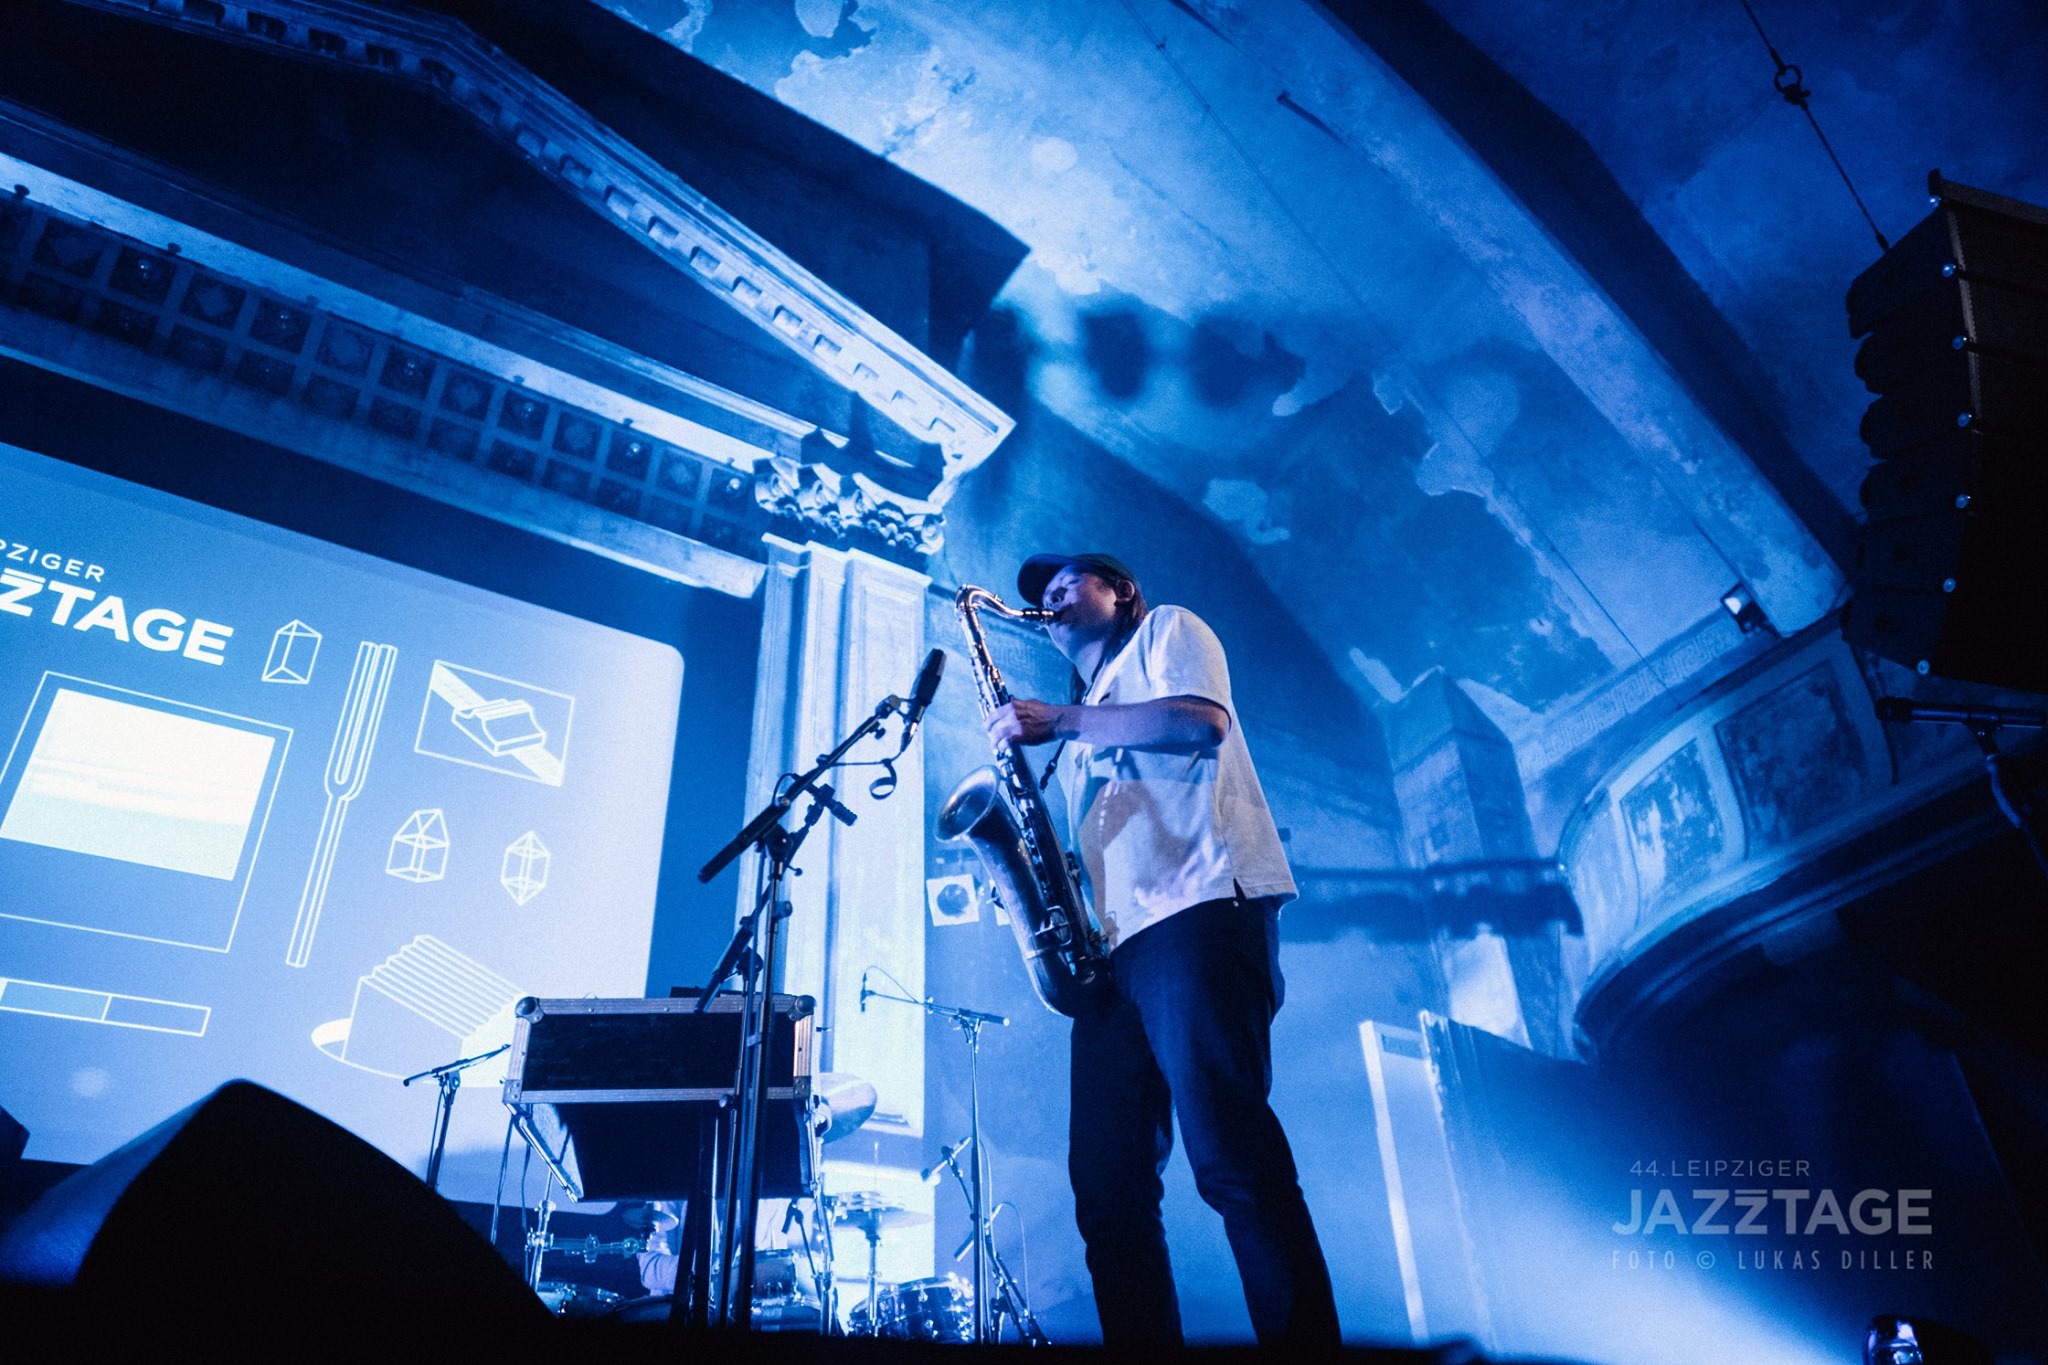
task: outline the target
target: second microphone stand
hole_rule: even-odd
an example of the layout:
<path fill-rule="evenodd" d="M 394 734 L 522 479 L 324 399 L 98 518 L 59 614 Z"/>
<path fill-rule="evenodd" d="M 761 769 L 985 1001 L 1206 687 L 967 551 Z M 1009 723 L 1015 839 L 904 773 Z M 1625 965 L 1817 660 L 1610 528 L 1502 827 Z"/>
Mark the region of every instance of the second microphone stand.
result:
<path fill-rule="evenodd" d="M 1009 1019 L 999 1015 L 873 990 L 863 982 L 861 1000 L 878 999 L 918 1007 L 933 1016 L 948 1019 L 959 1029 L 968 1047 L 970 1058 L 970 1131 L 967 1146 L 971 1153 L 971 1178 L 966 1185 L 974 1236 L 974 1343 L 983 1344 L 989 1340 L 989 1286 L 990 1256 L 985 1167 L 986 1162 L 980 1134 L 978 1067 L 981 1030 L 990 1024 L 1008 1027 Z M 945 1159 L 958 1176 L 957 1150 L 946 1154 Z"/>
<path fill-rule="evenodd" d="M 994 1221 L 998 1207 L 990 1211 L 987 1221 L 973 1232 L 954 1254 L 955 1261 L 985 1239 L 993 1302 L 990 1314 L 989 1339 L 1000 1345 L 1003 1321 L 1006 1316 L 1016 1326 L 1021 1343 L 1031 1346 L 1051 1345 L 1050 1339 L 1039 1324 L 1029 1304 L 1027 1292 L 1019 1286 L 1005 1265 L 994 1243 Z M 956 1155 L 968 1145 L 963 1143 L 960 1148 L 942 1151 L 943 1162 L 972 1203 L 973 1197 L 968 1187 L 968 1176 L 960 1168 Z"/>
<path fill-rule="evenodd" d="M 2048 877 L 2048 850 L 2044 850 L 2040 825 L 2041 815 L 2026 792 L 2014 790 L 1997 739 L 2003 729 L 2040 731 L 2048 728 L 2048 710 L 2030 710 L 1983 705 L 1954 705 L 1922 702 L 1888 696 L 1877 699 L 1876 711 L 1881 721 L 1961 724 L 1970 731 L 1982 753 L 1994 801 L 2009 823 L 2019 832 L 2038 869 Z"/>
<path fill-rule="evenodd" d="M 434 1130 L 431 1141 L 429 1158 L 424 1178 L 431 1189 L 437 1189 L 453 1107 L 462 1082 L 462 1072 L 509 1050 L 512 1044 L 508 1043 L 486 1052 L 428 1069 L 404 1078 L 400 1084 L 407 1087 L 416 1081 L 433 1077 L 438 1082 L 439 1092 Z"/>

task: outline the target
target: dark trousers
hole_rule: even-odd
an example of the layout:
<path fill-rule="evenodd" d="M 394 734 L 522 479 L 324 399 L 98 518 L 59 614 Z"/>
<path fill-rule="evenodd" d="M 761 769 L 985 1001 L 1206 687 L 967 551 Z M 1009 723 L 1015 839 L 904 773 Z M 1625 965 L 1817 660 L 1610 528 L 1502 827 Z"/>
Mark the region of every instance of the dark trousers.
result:
<path fill-rule="evenodd" d="M 1180 1344 L 1183 1335 L 1161 1214 L 1163 1175 L 1172 1147 L 1172 1117 L 1177 1113 L 1199 1194 L 1223 1218 L 1258 1341 L 1335 1347 L 1340 1336 L 1329 1275 L 1301 1190 L 1288 1141 L 1268 1102 L 1271 1085 L 1270 1024 L 1284 989 L 1277 965 L 1277 911 L 1259 902 L 1221 900 L 1196 904 L 1144 929 L 1117 947 L 1112 962 L 1113 993 L 1103 1007 L 1075 1020 L 1071 1037 L 1070 1174 L 1105 1344 Z"/>

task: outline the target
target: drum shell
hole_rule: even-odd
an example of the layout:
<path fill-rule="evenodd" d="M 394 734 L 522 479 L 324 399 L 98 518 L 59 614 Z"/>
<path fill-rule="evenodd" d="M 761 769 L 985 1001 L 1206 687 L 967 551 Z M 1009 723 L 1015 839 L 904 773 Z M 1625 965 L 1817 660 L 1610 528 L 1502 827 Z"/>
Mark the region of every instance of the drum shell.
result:
<path fill-rule="evenodd" d="M 918 1341 L 968 1343 L 974 1338 L 974 1295 L 971 1287 L 957 1274 L 902 1283 L 895 1287 L 894 1298 L 905 1338 Z"/>
<path fill-rule="evenodd" d="M 799 1250 L 780 1248 L 764 1248 L 755 1250 L 752 1307 L 753 1322 L 759 1330 L 818 1330 L 822 1320 L 822 1309 L 808 1261 Z"/>
<path fill-rule="evenodd" d="M 614 1312 L 622 1301 L 618 1293 L 595 1286 L 563 1281 L 542 1281 L 536 1289 L 537 1296 L 559 1318 L 592 1318 L 606 1316 Z"/>

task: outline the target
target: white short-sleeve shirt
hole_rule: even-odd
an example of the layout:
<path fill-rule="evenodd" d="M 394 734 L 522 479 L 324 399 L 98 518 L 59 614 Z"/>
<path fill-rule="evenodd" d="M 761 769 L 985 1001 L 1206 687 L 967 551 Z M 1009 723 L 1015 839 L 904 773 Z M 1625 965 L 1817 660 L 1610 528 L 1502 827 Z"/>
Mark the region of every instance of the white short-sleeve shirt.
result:
<path fill-rule="evenodd" d="M 1247 898 L 1291 899 L 1298 893 L 1234 711 L 1224 650 L 1211 628 L 1184 607 L 1162 606 L 1149 611 L 1125 646 L 1100 670 L 1083 700 L 1085 704 L 1127 704 L 1180 696 L 1198 697 L 1221 706 L 1230 716 L 1230 730 L 1218 747 L 1191 753 L 1073 744 L 1061 778 L 1086 891 L 1112 948 L 1149 926 L 1192 905 L 1242 892 Z"/>

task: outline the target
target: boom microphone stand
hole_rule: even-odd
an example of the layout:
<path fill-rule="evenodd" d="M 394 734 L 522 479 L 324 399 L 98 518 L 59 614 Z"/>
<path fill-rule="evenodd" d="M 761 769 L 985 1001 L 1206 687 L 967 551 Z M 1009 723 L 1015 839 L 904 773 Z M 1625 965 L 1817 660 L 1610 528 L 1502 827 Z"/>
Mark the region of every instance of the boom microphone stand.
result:
<path fill-rule="evenodd" d="M 2044 854 L 2037 822 L 2038 812 L 2024 794 L 2012 791 L 1997 740 L 2000 729 L 2048 729 L 2048 710 L 2027 710 L 1983 705 L 1959 706 L 1920 703 L 1905 698 L 1883 697 L 1875 701 L 1879 720 L 1895 722 L 1943 722 L 1960 724 L 1969 729 L 1982 751 L 1994 799 L 2003 816 L 2019 831 L 2040 870 L 2048 876 L 2048 856 Z"/>
<path fill-rule="evenodd" d="M 901 710 L 906 720 L 899 755 L 905 750 L 937 688 L 944 663 L 943 651 L 933 650 L 924 662 L 910 702 L 891 695 L 809 770 L 778 786 L 777 794 L 698 873 L 699 882 L 709 882 L 750 847 L 763 850 L 754 908 L 722 960 L 719 973 L 698 999 L 701 1011 L 734 967 L 744 967 L 744 1003 L 736 1114 L 728 1144 L 714 1294 L 721 1324 L 743 1329 L 751 1325 L 755 1214 L 759 1195 L 758 1133 L 769 1087 L 769 1051 L 773 1034 L 773 989 L 779 962 L 780 923 L 793 912 L 783 889 L 796 853 L 810 830 L 826 812 L 850 826 L 857 818 L 820 779 L 863 739 L 883 737 L 885 719 Z M 811 802 L 802 822 L 793 832 L 782 823 L 800 797 Z M 744 951 L 749 933 L 757 945 L 751 955 Z M 879 799 L 894 787 L 872 789 Z"/>
<path fill-rule="evenodd" d="M 988 1248 L 989 1275 L 993 1296 L 989 1333 L 990 1342 L 1000 1344 L 1003 1320 L 1007 1316 L 1015 1325 L 1022 1343 L 1031 1346 L 1046 1346 L 1052 1344 L 1030 1308 L 1027 1295 L 1007 1269 L 994 1242 L 994 1220 L 996 1210 L 992 1210 L 986 1223 L 970 1235 L 953 1254 L 956 1262 L 985 1237 Z M 956 1154 L 967 1145 L 963 1144 L 941 1152 L 944 1164 L 969 1200 L 973 1198 L 968 1186 L 968 1176 L 960 1168 Z"/>
<path fill-rule="evenodd" d="M 453 1106 L 462 1082 L 462 1072 L 507 1051 L 512 1044 L 507 1043 L 486 1052 L 428 1069 L 405 1078 L 400 1083 L 408 1088 L 415 1081 L 432 1078 L 438 1082 L 439 1088 L 435 1125 L 424 1179 L 431 1189 L 438 1190 L 438 1179 L 442 1163 Z"/>
<path fill-rule="evenodd" d="M 793 832 L 778 824 L 771 826 L 760 842 L 766 858 L 761 874 L 762 887 L 750 918 L 759 922 L 757 952 L 750 955 L 744 980 L 743 1031 L 738 1084 L 738 1107 L 729 1135 L 716 1295 L 722 1323 L 736 1328 L 750 1325 L 754 1259 L 754 1223 L 759 1194 L 758 1138 L 761 1115 L 767 1105 L 770 1082 L 769 1052 L 774 1038 L 773 985 L 779 964 L 780 928 L 793 910 L 782 889 L 798 850 L 819 819 L 829 811 L 849 826 L 857 818 L 839 802 L 828 785 L 819 784 L 807 793 L 811 801 L 804 818 Z M 715 983 L 698 997 L 701 1009 L 715 991 Z"/>

